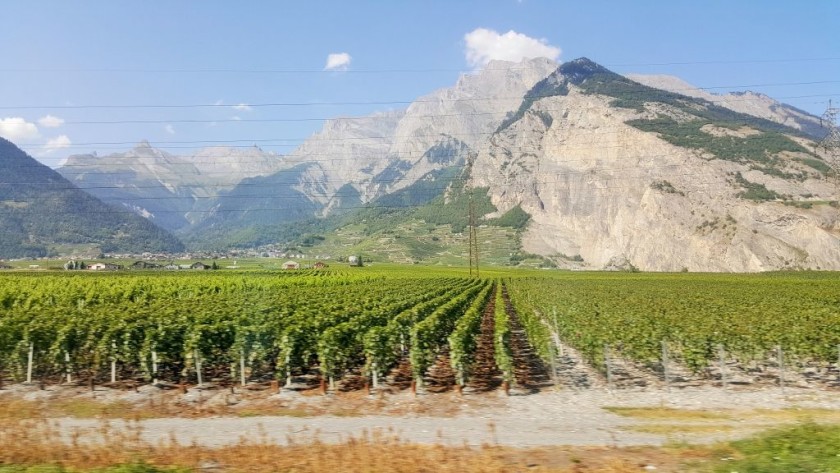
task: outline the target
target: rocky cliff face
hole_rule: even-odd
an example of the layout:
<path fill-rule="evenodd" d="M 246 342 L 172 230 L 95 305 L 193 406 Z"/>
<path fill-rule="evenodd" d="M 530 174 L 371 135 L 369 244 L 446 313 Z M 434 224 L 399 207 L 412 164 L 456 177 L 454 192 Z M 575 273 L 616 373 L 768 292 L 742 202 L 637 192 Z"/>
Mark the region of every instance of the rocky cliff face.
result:
<path fill-rule="evenodd" d="M 837 191 L 815 168 L 801 164 L 816 157 L 803 150 L 752 155 L 675 145 L 671 135 L 646 131 L 647 124 L 667 117 L 687 130 L 696 122 L 711 144 L 714 138 L 740 140 L 772 132 L 753 128 L 730 129 L 704 125 L 709 102 L 687 101 L 684 108 L 653 100 L 635 108 L 616 107 L 616 97 L 593 92 L 591 81 L 601 80 L 597 76 L 571 79 L 561 67 L 551 80 L 565 92 L 535 100 L 519 120 L 490 138 L 490 147 L 478 155 L 473 173 L 474 185 L 490 187 L 490 197 L 501 213 L 519 204 L 533 219 L 523 237 L 524 250 L 553 257 L 560 264 L 569 264 L 579 254 L 585 266 L 597 269 L 635 268 L 656 271 L 758 271 L 787 268 L 840 269 L 840 212 L 826 201 L 838 201 Z M 763 168 L 757 164 L 765 154 L 775 165 Z M 756 196 L 747 191 L 763 188 L 769 192 Z M 804 139 L 790 136 L 791 143 Z"/>
<path fill-rule="evenodd" d="M 314 162 L 323 170 L 328 183 L 322 195 L 310 194 L 318 202 L 331 202 L 339 189 L 349 186 L 358 192 L 363 203 L 406 187 L 430 172 L 442 169 L 466 158 L 469 153 L 477 151 L 506 115 L 518 107 L 525 92 L 555 69 L 558 65 L 550 60 L 539 58 L 517 64 L 501 61 L 493 61 L 481 72 L 462 76 L 454 87 L 439 90 L 419 98 L 405 110 L 354 118 L 330 120 L 321 131 L 309 139 L 287 157 L 290 163 Z"/>

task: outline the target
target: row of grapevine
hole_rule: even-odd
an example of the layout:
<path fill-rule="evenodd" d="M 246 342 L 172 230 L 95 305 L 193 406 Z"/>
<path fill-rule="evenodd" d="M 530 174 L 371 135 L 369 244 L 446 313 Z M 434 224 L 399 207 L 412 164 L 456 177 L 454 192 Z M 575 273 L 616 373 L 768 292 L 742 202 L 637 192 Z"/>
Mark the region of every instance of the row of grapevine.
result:
<path fill-rule="evenodd" d="M 479 331 L 483 309 L 495 286 L 494 284 L 488 284 L 473 301 L 463 315 L 458 319 L 454 329 L 448 338 L 451 364 L 456 373 L 456 381 L 460 386 L 464 386 L 468 375 L 468 368 L 473 362 L 473 355 L 476 348 L 476 338 Z"/>
<path fill-rule="evenodd" d="M 494 354 L 497 367 L 502 372 L 503 380 L 509 384 L 513 383 L 513 359 L 510 347 L 510 336 L 511 338 L 509 319 L 506 309 L 503 295 L 503 291 L 499 288 L 496 293 L 494 319 Z"/>
<path fill-rule="evenodd" d="M 471 304 L 477 299 L 486 300 L 486 296 L 492 285 L 488 282 L 484 282 L 480 285 L 475 286 L 469 290 L 453 298 L 437 309 L 432 314 L 412 327 L 410 331 L 410 341 L 411 345 L 409 356 L 415 380 L 421 381 L 423 375 L 435 359 L 440 350 L 446 343 L 447 338 L 454 330 L 456 322 L 460 319 Z"/>
<path fill-rule="evenodd" d="M 461 300 L 475 293 L 479 285 L 484 284 L 476 280 L 467 280 L 468 284 L 454 287 L 439 297 L 406 310 L 396 316 L 385 325 L 374 327 L 367 331 L 363 337 L 363 343 L 366 360 L 365 371 L 376 377 L 382 376 L 388 368 L 396 364 L 411 345 L 412 327 L 425 320 L 446 304 L 453 300 Z"/>
<path fill-rule="evenodd" d="M 399 314 L 412 309 L 424 310 L 426 305 L 475 283 L 465 278 L 441 278 L 389 279 L 377 276 L 307 276 L 317 282 L 308 282 L 306 276 L 236 275 L 203 276 L 140 275 L 6 276 L 0 290 L 0 372 L 19 380 L 32 376 L 53 379 L 65 373 L 94 379 L 118 365 L 121 377 L 176 380 L 204 372 L 210 378 L 243 379 L 246 370 L 253 376 L 283 378 L 294 369 L 307 369 L 314 360 L 333 375 L 361 358 L 365 337 L 372 327 L 381 326 Z M 343 349 L 340 354 L 329 352 L 330 343 Z"/>
<path fill-rule="evenodd" d="M 664 342 L 673 358 L 697 373 L 717 359 L 719 346 L 742 362 L 762 361 L 779 346 L 783 346 L 787 356 L 798 360 L 825 363 L 835 363 L 840 342 L 840 282 L 829 274 L 805 276 L 655 275 L 580 275 L 550 278 L 512 278 L 508 284 L 511 295 L 530 337 L 542 356 L 550 353 L 550 324 L 559 334 L 562 340 L 578 350 L 595 366 L 603 366 L 605 345 L 620 347 L 622 356 L 652 366 L 661 359 Z"/>

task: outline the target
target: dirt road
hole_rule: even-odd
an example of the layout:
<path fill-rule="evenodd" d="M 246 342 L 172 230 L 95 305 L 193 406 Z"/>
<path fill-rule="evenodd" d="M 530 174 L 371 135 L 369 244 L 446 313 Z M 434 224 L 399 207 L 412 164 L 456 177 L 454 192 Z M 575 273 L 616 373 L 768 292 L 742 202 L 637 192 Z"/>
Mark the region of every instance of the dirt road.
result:
<path fill-rule="evenodd" d="M 357 396 L 350 398 L 340 395 L 316 396 L 287 391 L 260 399 L 242 398 L 234 408 L 221 416 L 213 416 L 211 408 L 224 394 L 193 391 L 179 396 L 178 403 L 202 403 L 208 411 L 204 416 L 151 418 L 131 423 L 140 428 L 144 440 L 154 443 L 175 438 L 179 443 L 217 446 L 245 441 L 264 441 L 281 444 L 306 442 L 316 438 L 324 442 L 337 442 L 378 432 L 410 442 L 461 445 L 497 444 L 515 447 L 558 445 L 591 445 L 610 446 L 659 445 L 672 440 L 704 442 L 737 438 L 776 424 L 798 420 L 797 412 L 819 417 L 827 413 L 840 413 L 840 396 L 837 392 L 800 389 L 727 390 L 705 387 L 669 391 L 661 390 L 549 390 L 534 394 L 505 396 L 498 392 L 460 396 L 453 394 L 420 394 L 416 398 L 405 392 L 383 396 Z M 88 430 L 92 432 L 101 427 L 102 419 L 65 417 L 55 420 L 62 431 Z M 100 393 L 100 400 L 111 402 L 116 398 L 137 402 L 152 398 L 154 391 L 135 393 L 114 392 Z M 654 419 L 617 415 L 617 408 L 652 408 L 658 413 Z M 19 390 L 13 393 L 0 391 L 0 402 L 12 396 L 21 398 L 44 396 L 43 392 Z M 681 412 L 725 413 L 702 418 L 681 416 Z M 118 419 L 108 421 L 116 428 L 125 428 L 129 423 Z M 272 406 L 282 407 L 284 415 L 270 415 Z"/>

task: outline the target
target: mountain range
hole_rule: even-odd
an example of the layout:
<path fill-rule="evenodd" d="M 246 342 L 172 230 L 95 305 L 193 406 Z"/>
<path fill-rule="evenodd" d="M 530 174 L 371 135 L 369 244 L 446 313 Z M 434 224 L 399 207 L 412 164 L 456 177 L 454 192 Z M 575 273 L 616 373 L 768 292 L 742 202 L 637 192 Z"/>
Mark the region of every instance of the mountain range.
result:
<path fill-rule="evenodd" d="M 58 172 L 106 203 L 133 211 L 177 235 L 190 246 L 204 248 L 308 242 L 313 251 L 361 251 L 385 253 L 390 260 L 442 262 L 461 256 L 465 249 L 456 236 L 464 225 L 465 200 L 470 188 L 483 213 L 479 217 L 497 262 L 517 263 L 527 256 L 548 265 L 576 268 L 717 271 L 756 271 L 787 268 L 840 269 L 838 190 L 826 178 L 832 172 L 813 144 L 825 133 L 816 117 L 757 93 L 711 94 L 669 76 L 620 76 L 583 57 L 560 65 L 542 58 L 516 63 L 493 62 L 480 72 L 463 75 L 455 86 L 421 97 L 404 110 L 327 121 L 323 128 L 286 156 L 256 148 L 213 147 L 178 157 L 144 144 L 122 154 L 71 156 Z"/>
<path fill-rule="evenodd" d="M 57 172 L 42 164 L 5 139 L 0 138 L 0 221 L 0 256 L 7 258 L 59 255 L 141 252 L 172 252 L 184 250 L 182 243 L 168 232 L 137 215 L 108 205 L 74 186 Z"/>

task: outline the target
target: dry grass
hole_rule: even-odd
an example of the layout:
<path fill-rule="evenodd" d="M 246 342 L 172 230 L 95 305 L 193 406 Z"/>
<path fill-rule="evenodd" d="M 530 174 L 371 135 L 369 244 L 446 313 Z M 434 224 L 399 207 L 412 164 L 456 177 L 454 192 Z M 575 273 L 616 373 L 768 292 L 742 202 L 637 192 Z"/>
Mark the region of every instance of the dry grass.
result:
<path fill-rule="evenodd" d="M 733 425 L 723 424 L 710 424 L 706 423 L 700 424 L 694 424 L 647 423 L 623 427 L 624 430 L 661 435 L 692 434 L 715 434 L 734 430 Z"/>
<path fill-rule="evenodd" d="M 493 405 L 499 401 L 485 396 L 458 396 L 454 393 L 412 397 L 407 393 L 369 395 L 362 391 L 338 392 L 323 396 L 315 389 L 298 392 L 294 395 L 278 398 L 267 390 L 255 391 L 237 389 L 235 395 L 225 388 L 200 392 L 191 388 L 188 397 L 174 390 L 169 391 L 150 389 L 138 393 L 128 390 L 116 390 L 98 387 L 93 394 L 85 388 L 60 386 L 41 391 L 28 391 L 23 394 L 38 394 L 27 399 L 20 393 L 0 393 L 0 419 L 18 419 L 64 417 L 114 419 L 145 419 L 178 417 L 191 418 L 221 416 L 237 417 L 274 416 L 302 417 L 327 415 L 341 417 L 350 417 L 372 415 L 390 415 L 394 416 L 417 415 L 436 417 L 451 417 L 472 409 L 482 409 Z"/>
<path fill-rule="evenodd" d="M 62 433 L 53 422 L 45 420 L 17 420 L 4 422 L 0 428 L 0 465 L 53 465 L 68 469 L 85 471 L 141 461 L 150 465 L 212 471 L 273 472 L 282 471 L 300 473 L 335 471 L 350 473 L 377 472 L 455 472 L 463 473 L 528 471 L 533 472 L 636 472 L 646 465 L 655 465 L 658 471 L 685 471 L 682 462 L 688 458 L 673 450 L 650 448 L 580 448 L 564 447 L 529 449 L 518 449 L 489 445 L 478 448 L 410 444 L 387 432 L 367 433 L 339 444 L 325 444 L 315 437 L 288 439 L 289 445 L 280 446 L 269 442 L 265 436 L 252 439 L 242 439 L 234 445 L 218 448 L 209 448 L 180 444 L 173 438 L 155 445 L 144 441 L 141 427 L 133 422 L 126 428 L 115 429 L 104 421 L 94 430 Z"/>
<path fill-rule="evenodd" d="M 605 407 L 604 409 L 608 411 L 625 417 L 629 417 L 642 420 L 659 420 L 682 421 L 716 421 L 733 419 L 729 413 L 715 411 L 678 409 L 662 407 Z"/>

